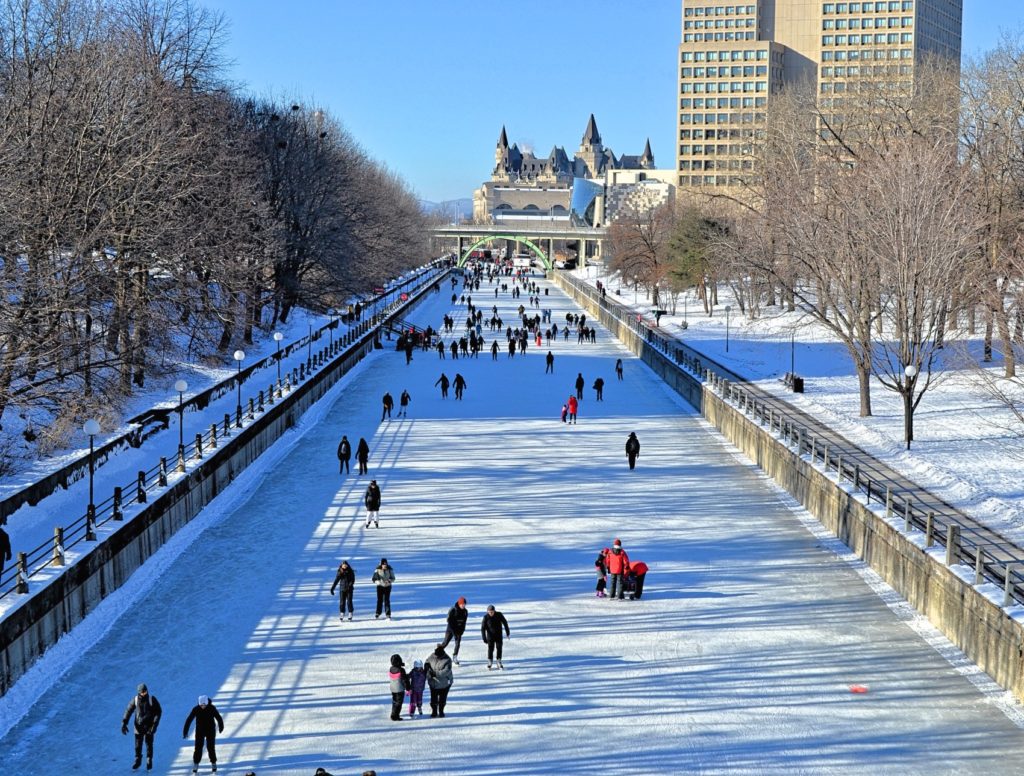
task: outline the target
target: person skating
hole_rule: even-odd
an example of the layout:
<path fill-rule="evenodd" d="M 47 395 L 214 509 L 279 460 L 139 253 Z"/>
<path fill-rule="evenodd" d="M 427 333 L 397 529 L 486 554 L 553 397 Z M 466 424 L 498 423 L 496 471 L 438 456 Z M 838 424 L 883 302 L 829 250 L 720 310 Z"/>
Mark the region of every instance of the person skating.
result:
<path fill-rule="evenodd" d="M 407 417 L 407 412 L 408 406 L 411 401 L 411 396 L 406 389 L 402 391 L 399 402 L 400 410 L 397 417 Z"/>
<path fill-rule="evenodd" d="M 141 764 L 143 740 L 145 741 L 147 754 L 147 770 L 151 770 L 153 766 L 153 747 L 154 739 L 162 714 L 162 709 L 156 697 L 149 694 L 146 684 L 138 684 L 137 693 L 130 701 L 123 716 L 121 731 L 123 735 L 128 735 L 128 723 L 134 714 L 134 751 L 135 757 L 132 769 L 138 769 Z"/>
<path fill-rule="evenodd" d="M 401 711 L 404 697 L 410 688 L 409 677 L 404 668 L 404 663 L 398 653 L 391 656 L 388 675 L 392 701 L 390 720 L 395 721 L 401 721 Z"/>
<path fill-rule="evenodd" d="M 576 396 L 571 396 L 567 398 L 568 418 L 568 423 L 575 424 L 577 419 L 578 403 Z"/>
<path fill-rule="evenodd" d="M 625 450 L 627 457 L 630 471 L 634 469 L 640 450 L 640 444 L 635 432 L 631 432 L 625 444 Z"/>
<path fill-rule="evenodd" d="M 625 592 L 624 587 L 625 575 L 629 568 L 629 559 L 622 547 L 621 539 L 616 538 L 610 551 L 605 558 L 606 567 L 611 580 L 609 595 L 610 599 L 615 599 L 617 594 L 619 600 L 623 600 Z"/>
<path fill-rule="evenodd" d="M 360 475 L 367 474 L 368 468 L 369 447 L 365 439 L 361 437 L 356 450 L 356 455 L 358 466 L 358 472 Z"/>
<path fill-rule="evenodd" d="M 623 363 L 621 358 L 616 360 L 615 367 L 615 372 L 618 380 L 623 380 Z"/>
<path fill-rule="evenodd" d="M 596 393 L 596 401 L 603 401 L 603 392 L 604 382 L 603 378 L 599 377 L 594 381 L 593 387 Z"/>
<path fill-rule="evenodd" d="M 425 667 L 430 693 L 431 717 L 439 717 L 444 718 L 447 699 L 449 692 L 454 680 L 452 662 L 442 645 L 438 644 L 433 652 L 425 661 Z"/>
<path fill-rule="evenodd" d="M 563 424 L 566 423 L 567 419 L 568 411 L 568 407 L 566 403 L 562 404 L 560 417 Z"/>
<path fill-rule="evenodd" d="M 380 618 L 382 611 L 390 621 L 391 617 L 391 590 L 396 577 L 392 567 L 388 563 L 387 558 L 382 558 L 375 570 L 371 580 L 376 586 L 376 607 L 375 620 Z"/>
<path fill-rule="evenodd" d="M 347 612 L 349 621 L 353 619 L 354 611 L 353 603 L 355 576 L 354 570 L 346 559 L 339 566 L 333 583 L 330 589 L 331 595 L 335 594 L 336 588 L 340 588 L 340 596 L 339 607 L 340 619 L 344 619 Z"/>
<path fill-rule="evenodd" d="M 467 385 L 465 379 L 460 373 L 456 373 L 453 383 L 455 390 L 455 399 L 460 401 L 463 397 L 463 392 Z"/>
<path fill-rule="evenodd" d="M 442 399 L 447 398 L 450 382 L 447 376 L 443 372 L 438 381 L 435 382 L 435 386 L 440 385 Z"/>
<path fill-rule="evenodd" d="M 510 638 L 510 631 L 508 623 L 503 614 L 495 609 L 494 605 L 489 605 L 481 624 L 481 635 L 488 648 L 488 670 L 492 669 L 492 660 L 496 659 L 498 669 L 503 669 L 502 657 L 503 635 Z"/>
<path fill-rule="evenodd" d="M 579 401 L 583 399 L 583 393 L 585 386 L 585 381 L 582 375 L 582 373 L 578 373 L 575 383 L 576 393 L 576 397 Z"/>
<path fill-rule="evenodd" d="M 546 356 L 546 369 L 545 373 L 553 373 L 554 357 L 552 351 L 549 350 Z"/>
<path fill-rule="evenodd" d="M 364 495 L 364 502 L 367 510 L 367 514 L 365 528 L 369 528 L 372 520 L 374 527 L 379 528 L 379 511 L 381 504 L 381 491 L 375 480 L 371 480 Z"/>
<path fill-rule="evenodd" d="M 499 348 L 498 341 L 494 340 L 491 346 L 491 350 L 492 360 L 497 360 L 498 356 Z"/>
<path fill-rule="evenodd" d="M 596 597 L 602 598 L 606 597 L 605 591 L 607 583 L 607 575 L 606 556 L 611 551 L 607 548 L 603 548 L 599 552 L 598 556 L 594 563 L 597 575 L 596 592 Z"/>
<path fill-rule="evenodd" d="M 468 617 L 467 602 L 465 598 L 460 596 L 448 612 L 446 630 L 441 646 L 446 648 L 454 637 L 455 645 L 452 657 L 455 664 L 459 664 L 458 656 L 461 644 L 461 640 L 465 630 Z"/>
<path fill-rule="evenodd" d="M 192 709 L 183 726 L 183 738 L 187 738 L 190 726 L 195 720 L 195 746 L 193 756 L 193 773 L 198 772 L 199 765 L 202 759 L 204 745 L 211 764 L 212 772 L 217 772 L 217 758 L 215 744 L 216 735 L 224 731 L 224 722 L 216 707 L 211 703 L 209 697 L 205 695 L 200 695 L 196 706 Z"/>
<path fill-rule="evenodd" d="M 630 600 L 637 600 L 641 599 L 646 575 L 649 570 L 647 564 L 642 561 L 637 560 L 631 562 L 629 566 L 629 575 L 633 583 L 633 592 L 630 596 Z"/>
<path fill-rule="evenodd" d="M 409 674 L 409 706 L 408 713 L 411 720 L 416 712 L 422 717 L 422 709 L 423 695 L 427 680 L 427 676 L 421 660 L 415 660 L 413 669 Z"/>
<path fill-rule="evenodd" d="M 394 405 L 394 401 L 390 393 L 387 392 L 383 395 L 382 402 L 383 407 L 381 420 L 382 422 L 385 418 L 390 419 L 392 410 Z"/>
<path fill-rule="evenodd" d="M 344 434 L 338 446 L 337 455 L 339 462 L 339 474 L 350 473 L 350 468 L 349 464 L 351 456 L 351 446 L 347 437 Z"/>

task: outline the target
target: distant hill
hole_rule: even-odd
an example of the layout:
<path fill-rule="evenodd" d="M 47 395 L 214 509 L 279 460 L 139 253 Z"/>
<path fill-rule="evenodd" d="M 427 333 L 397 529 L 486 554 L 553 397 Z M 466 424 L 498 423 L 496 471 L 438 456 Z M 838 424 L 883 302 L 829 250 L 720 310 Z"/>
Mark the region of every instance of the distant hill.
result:
<path fill-rule="evenodd" d="M 420 202 L 422 208 L 425 213 L 432 214 L 437 214 L 446 217 L 450 220 L 463 219 L 471 219 L 473 208 L 471 197 L 440 202 L 434 202 L 422 200 Z"/>

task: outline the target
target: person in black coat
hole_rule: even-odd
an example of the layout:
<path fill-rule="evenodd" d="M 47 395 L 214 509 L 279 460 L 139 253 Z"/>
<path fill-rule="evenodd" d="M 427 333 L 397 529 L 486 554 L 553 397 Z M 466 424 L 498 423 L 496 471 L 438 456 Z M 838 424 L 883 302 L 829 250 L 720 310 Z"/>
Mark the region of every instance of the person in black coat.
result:
<path fill-rule="evenodd" d="M 496 656 L 498 668 L 503 669 L 502 658 L 503 635 L 510 637 L 510 631 L 508 623 L 503 614 L 495 609 L 494 605 L 489 605 L 481 624 L 481 633 L 483 641 L 488 644 L 488 669 L 492 669 L 492 659 Z"/>
<path fill-rule="evenodd" d="M 625 450 L 627 457 L 630 470 L 635 469 L 636 460 L 640 451 L 640 444 L 635 432 L 631 432 L 625 445 Z"/>
<path fill-rule="evenodd" d="M 603 401 L 603 392 L 604 382 L 603 378 L 599 377 L 594 381 L 593 387 L 596 393 L 596 401 Z"/>
<path fill-rule="evenodd" d="M 448 612 L 445 636 L 440 647 L 447 647 L 454 637 L 455 647 L 452 656 L 454 664 L 459 664 L 458 656 L 461 644 L 461 639 L 465 631 L 468 615 L 468 611 L 466 607 L 467 602 L 465 597 L 460 597 Z"/>
<path fill-rule="evenodd" d="M 360 438 L 356 451 L 356 456 L 358 464 L 358 473 L 361 475 L 366 474 L 368 470 L 367 466 L 369 454 L 369 448 L 365 438 Z"/>
<path fill-rule="evenodd" d="M 156 697 L 149 694 L 147 686 L 143 683 L 138 685 L 137 692 L 128 705 L 123 716 L 121 732 L 127 736 L 129 719 L 134 715 L 134 727 L 135 739 L 134 746 L 135 758 L 132 768 L 137 770 L 141 764 L 142 744 L 145 740 L 147 752 L 147 769 L 151 769 L 153 760 L 153 742 L 162 714 L 162 709 Z"/>
<path fill-rule="evenodd" d="M 579 401 L 583 399 L 583 393 L 585 386 L 585 381 L 582 375 L 582 373 L 578 373 L 575 383 L 576 393 L 576 397 Z"/>
<path fill-rule="evenodd" d="M 204 743 L 212 768 L 213 773 L 217 771 L 217 759 L 215 745 L 215 739 L 218 732 L 223 734 L 224 726 L 222 717 L 206 695 L 200 695 L 197 705 L 193 707 L 183 726 L 183 738 L 187 738 L 191 724 L 195 719 L 195 746 L 193 756 L 193 773 L 197 772 L 202 758 Z"/>
<path fill-rule="evenodd" d="M 346 560 L 341 563 L 339 567 L 334 581 L 330 589 L 331 595 L 335 595 L 335 591 L 340 585 L 340 600 L 339 605 L 340 619 L 344 619 L 347 608 L 348 615 L 348 619 L 352 620 L 354 612 L 353 603 L 355 572 Z"/>
<path fill-rule="evenodd" d="M 367 515 L 365 527 L 369 529 L 372 520 L 375 527 L 379 528 L 379 511 L 381 504 L 381 491 L 375 480 L 371 480 L 364 496 L 364 501 L 367 511 Z"/>
<path fill-rule="evenodd" d="M 11 545 L 9 536 L 5 530 L 0 526 L 0 573 L 2 573 L 6 563 L 12 559 Z"/>
<path fill-rule="evenodd" d="M 392 410 L 394 405 L 394 401 L 390 393 L 386 392 L 383 396 L 382 403 L 383 408 L 381 422 L 386 418 L 390 419 Z"/>
<path fill-rule="evenodd" d="M 339 460 L 339 473 L 350 473 L 349 463 L 351 456 L 351 446 L 347 436 L 343 435 L 337 451 L 337 456 Z"/>

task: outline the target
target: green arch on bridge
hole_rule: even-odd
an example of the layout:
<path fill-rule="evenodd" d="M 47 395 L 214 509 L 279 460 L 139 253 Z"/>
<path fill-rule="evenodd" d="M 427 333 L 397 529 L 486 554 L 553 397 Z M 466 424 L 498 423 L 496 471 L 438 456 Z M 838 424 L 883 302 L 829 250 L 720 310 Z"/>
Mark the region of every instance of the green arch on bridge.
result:
<path fill-rule="evenodd" d="M 541 261 L 545 269 L 549 271 L 553 269 L 553 265 L 549 257 L 545 255 L 541 249 L 526 237 L 514 235 L 489 235 L 474 243 L 460 256 L 457 265 L 459 268 L 463 267 L 469 256 L 474 250 L 487 243 L 496 240 L 510 240 L 525 244 Z"/>

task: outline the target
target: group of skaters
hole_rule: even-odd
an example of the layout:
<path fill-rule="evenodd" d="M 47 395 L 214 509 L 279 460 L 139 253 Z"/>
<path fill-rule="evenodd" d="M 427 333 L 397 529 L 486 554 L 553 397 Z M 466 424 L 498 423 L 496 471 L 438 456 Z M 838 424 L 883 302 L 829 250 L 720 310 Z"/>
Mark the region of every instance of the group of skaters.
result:
<path fill-rule="evenodd" d="M 141 682 L 124 712 L 121 729 L 122 735 L 128 735 L 130 722 L 132 723 L 134 736 L 134 761 L 131 769 L 137 770 L 141 767 L 143 743 L 146 749 L 146 770 L 152 770 L 154 739 L 162 717 L 162 708 L 156 697 L 150 693 L 146 684 Z M 217 772 L 216 735 L 224 731 L 224 722 L 218 710 L 207 695 L 200 695 L 196 704 L 185 719 L 182 738 L 187 738 L 191 727 L 195 723 L 194 734 L 193 773 L 197 773 L 205 747 L 211 766 L 211 772 Z"/>
<path fill-rule="evenodd" d="M 628 592 L 630 600 L 641 600 L 646 575 L 649 569 L 645 562 L 638 560 L 631 561 L 622 546 L 621 540 L 616 537 L 611 548 L 601 549 L 594 563 L 597 576 L 595 597 L 623 600 Z"/>

